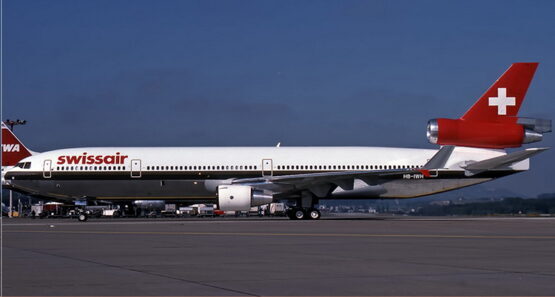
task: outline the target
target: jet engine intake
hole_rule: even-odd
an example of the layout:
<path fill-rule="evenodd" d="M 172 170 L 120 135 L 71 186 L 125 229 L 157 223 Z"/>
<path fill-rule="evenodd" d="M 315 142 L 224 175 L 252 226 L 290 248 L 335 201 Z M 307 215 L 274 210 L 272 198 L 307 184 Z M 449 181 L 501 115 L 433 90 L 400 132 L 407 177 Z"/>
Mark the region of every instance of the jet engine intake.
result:
<path fill-rule="evenodd" d="M 272 195 L 266 194 L 262 191 L 256 190 L 249 186 L 241 185 L 220 185 L 218 188 L 218 205 L 220 210 L 227 211 L 248 211 L 252 207 L 271 203 L 273 199 Z"/>

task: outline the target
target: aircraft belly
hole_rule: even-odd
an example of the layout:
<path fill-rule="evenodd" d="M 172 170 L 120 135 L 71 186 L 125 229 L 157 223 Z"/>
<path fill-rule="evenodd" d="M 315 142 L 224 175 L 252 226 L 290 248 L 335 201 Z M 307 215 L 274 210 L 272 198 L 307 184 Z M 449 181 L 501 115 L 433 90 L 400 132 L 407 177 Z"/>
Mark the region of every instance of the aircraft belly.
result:
<path fill-rule="evenodd" d="M 204 185 L 204 181 L 188 180 L 78 180 L 19 180 L 13 182 L 13 186 L 18 189 L 32 194 L 60 199 L 70 199 L 93 198 L 105 200 L 148 199 L 212 199 L 216 197 L 216 193 L 207 189 Z"/>

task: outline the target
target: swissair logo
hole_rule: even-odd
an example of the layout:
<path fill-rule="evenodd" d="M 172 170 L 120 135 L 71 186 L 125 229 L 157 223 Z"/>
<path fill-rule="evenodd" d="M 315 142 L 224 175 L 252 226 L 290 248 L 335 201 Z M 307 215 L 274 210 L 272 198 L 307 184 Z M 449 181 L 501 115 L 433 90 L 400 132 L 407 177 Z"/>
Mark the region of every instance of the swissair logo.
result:
<path fill-rule="evenodd" d="M 507 106 L 515 106 L 516 104 L 516 98 L 514 97 L 507 97 L 507 89 L 505 88 L 498 88 L 498 93 L 497 97 L 489 97 L 489 106 L 497 106 L 497 114 L 500 115 L 506 115 L 507 113 Z"/>
<path fill-rule="evenodd" d="M 2 152 L 20 152 L 20 145 L 18 144 L 2 144 Z"/>

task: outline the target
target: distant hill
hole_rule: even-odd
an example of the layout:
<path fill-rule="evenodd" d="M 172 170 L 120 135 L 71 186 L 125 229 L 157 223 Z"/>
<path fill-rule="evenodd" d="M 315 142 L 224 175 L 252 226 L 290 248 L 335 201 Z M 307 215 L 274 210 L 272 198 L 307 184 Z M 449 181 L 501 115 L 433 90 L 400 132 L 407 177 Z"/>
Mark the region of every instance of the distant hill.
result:
<path fill-rule="evenodd" d="M 486 184 L 481 184 L 460 189 L 452 191 L 432 195 L 425 197 L 426 199 L 437 200 L 448 200 L 461 199 L 466 201 L 481 200 L 499 200 L 508 197 L 526 197 L 520 193 L 515 192 L 507 189 L 491 187 Z"/>
<path fill-rule="evenodd" d="M 541 199 L 546 199 L 555 198 L 555 193 L 543 193 L 545 194 L 541 194 L 536 198 Z"/>
<path fill-rule="evenodd" d="M 431 216 L 454 215 L 495 215 L 500 214 L 507 215 L 530 215 L 551 214 L 555 214 L 555 198 L 533 199 L 511 198 L 506 198 L 500 201 L 474 203 L 443 205 L 427 205 L 416 210 L 413 214 L 418 215 Z"/>
<path fill-rule="evenodd" d="M 375 200 L 322 200 L 321 204 L 332 206 L 337 206 L 341 205 L 345 206 L 378 207 L 376 206 L 387 207 L 389 209 L 399 207 L 415 207 L 423 205 L 427 205 L 435 201 L 449 201 L 460 204 L 462 203 L 499 201 L 505 198 L 515 198 L 513 197 L 523 198 L 523 195 L 509 190 L 490 187 L 486 185 L 478 185 L 451 191 L 412 199 L 397 199 Z"/>

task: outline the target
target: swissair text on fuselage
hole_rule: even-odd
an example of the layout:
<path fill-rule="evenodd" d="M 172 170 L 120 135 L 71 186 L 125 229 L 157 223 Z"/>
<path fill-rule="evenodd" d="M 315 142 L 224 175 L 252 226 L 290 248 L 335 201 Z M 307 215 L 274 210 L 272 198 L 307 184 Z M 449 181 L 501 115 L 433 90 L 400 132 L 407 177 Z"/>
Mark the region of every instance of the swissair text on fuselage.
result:
<path fill-rule="evenodd" d="M 120 152 L 118 152 L 114 155 L 88 155 L 85 151 L 82 155 L 78 156 L 59 156 L 58 159 L 57 164 L 106 164 L 123 164 L 128 157 L 127 155 L 120 155 Z"/>

